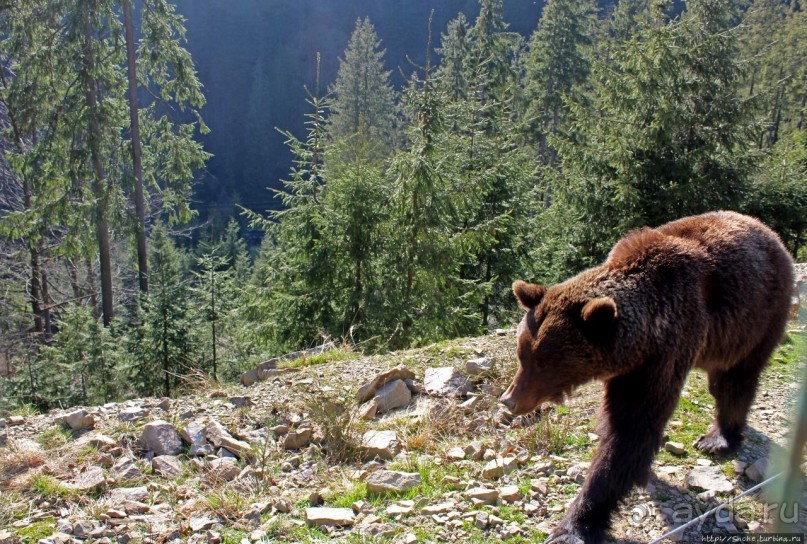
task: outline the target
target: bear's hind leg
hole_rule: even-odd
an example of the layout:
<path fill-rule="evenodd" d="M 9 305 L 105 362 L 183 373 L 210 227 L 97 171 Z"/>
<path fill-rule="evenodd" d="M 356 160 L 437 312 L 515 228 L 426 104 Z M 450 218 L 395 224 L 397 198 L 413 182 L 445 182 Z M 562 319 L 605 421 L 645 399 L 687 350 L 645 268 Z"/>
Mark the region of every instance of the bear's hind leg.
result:
<path fill-rule="evenodd" d="M 700 437 L 695 443 L 695 447 L 706 453 L 722 456 L 731 454 L 739 449 L 743 438 L 742 434 L 746 424 L 747 416 L 754 398 L 761 373 L 778 342 L 767 341 L 754 350 L 744 359 L 728 370 L 713 370 L 708 373 L 709 390 L 716 402 L 716 417 L 708 433 Z"/>

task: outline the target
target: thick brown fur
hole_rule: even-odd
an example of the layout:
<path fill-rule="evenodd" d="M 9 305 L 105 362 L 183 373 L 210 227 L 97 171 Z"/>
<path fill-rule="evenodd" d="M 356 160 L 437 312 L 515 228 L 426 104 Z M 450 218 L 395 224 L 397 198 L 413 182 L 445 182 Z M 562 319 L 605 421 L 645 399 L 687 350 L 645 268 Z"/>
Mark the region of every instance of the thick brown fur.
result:
<path fill-rule="evenodd" d="M 613 249 L 606 262 L 547 290 L 518 281 L 513 290 L 527 312 L 518 330 L 517 350 L 520 363 L 516 377 L 500 400 L 516 414 L 534 411 L 544 401 L 559 401 L 575 387 L 594 379 L 604 380 L 605 393 L 600 416 L 601 440 L 583 489 L 548 542 L 557 543 L 601 543 L 618 503 L 634 485 L 645 484 L 667 421 L 676 407 L 687 373 L 695 366 L 707 371 L 710 391 L 716 402 L 716 416 L 711 431 L 697 441 L 696 446 L 707 453 L 724 455 L 738 449 L 761 371 L 782 337 L 787 320 L 793 284 L 793 261 L 775 233 L 755 219 L 732 212 L 719 211 L 681 219 L 654 229 L 644 228 L 627 234 Z"/>

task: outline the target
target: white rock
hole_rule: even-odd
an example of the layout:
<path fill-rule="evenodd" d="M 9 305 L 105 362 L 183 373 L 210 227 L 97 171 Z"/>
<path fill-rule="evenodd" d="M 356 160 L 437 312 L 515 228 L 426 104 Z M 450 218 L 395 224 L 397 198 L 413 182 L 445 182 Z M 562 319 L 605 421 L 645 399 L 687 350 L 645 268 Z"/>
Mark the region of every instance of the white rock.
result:
<path fill-rule="evenodd" d="M 117 416 L 120 420 L 129 422 L 134 421 L 145 418 L 149 412 L 147 409 L 140 407 L 131 407 L 120 411 Z"/>
<path fill-rule="evenodd" d="M 401 365 L 379 374 L 372 380 L 361 387 L 357 394 L 357 402 L 362 403 L 371 399 L 377 395 L 377 389 L 390 382 L 396 380 L 412 380 L 416 377 L 413 372 L 405 367 Z"/>
<path fill-rule="evenodd" d="M 400 451 L 401 447 L 397 435 L 394 431 L 374 431 L 372 430 L 367 432 L 362 436 L 361 445 L 367 452 L 371 456 L 376 456 L 383 459 L 391 459 Z"/>
<path fill-rule="evenodd" d="M 467 377 L 462 374 L 454 367 L 436 367 L 425 369 L 424 386 L 427 393 L 439 396 L 452 396 L 457 397 L 462 396 L 470 391 L 472 386 Z"/>
<path fill-rule="evenodd" d="M 420 484 L 421 480 L 419 473 L 412 473 L 384 470 L 379 470 L 369 475 L 366 480 L 367 488 L 369 492 L 381 494 L 391 492 L 404 492 Z"/>
<path fill-rule="evenodd" d="M 325 526 L 344 527 L 354 525 L 356 519 L 355 515 L 350 508 L 335 508 L 320 507 L 316 508 L 305 508 L 305 519 L 308 524 L 319 526 Z"/>

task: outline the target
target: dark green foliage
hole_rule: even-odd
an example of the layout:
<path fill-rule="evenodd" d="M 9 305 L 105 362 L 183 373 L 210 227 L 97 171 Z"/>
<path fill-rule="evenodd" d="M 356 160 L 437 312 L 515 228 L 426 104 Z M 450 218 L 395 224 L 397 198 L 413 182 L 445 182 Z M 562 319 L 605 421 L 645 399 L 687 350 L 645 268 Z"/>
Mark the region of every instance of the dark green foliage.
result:
<path fill-rule="evenodd" d="M 332 139 L 349 138 L 357 137 L 366 140 L 363 146 L 372 141 L 382 153 L 393 146 L 394 91 L 389 81 L 390 72 L 384 69 L 384 50 L 380 48 L 381 43 L 369 18 L 356 21 L 356 26 L 339 67 L 336 81 L 331 90 L 334 96 L 330 105 L 331 109 L 328 132 Z"/>
<path fill-rule="evenodd" d="M 577 269 L 603 257 L 615 240 L 630 228 L 663 223 L 676 218 L 713 209 L 740 209 L 748 190 L 751 163 L 750 138 L 754 125 L 750 104 L 741 98 L 742 63 L 737 50 L 736 30 L 732 28 L 732 14 L 724 2 L 704 0 L 693 2 L 678 21 L 656 21 L 640 29 L 634 36 L 613 48 L 609 58 L 596 61 L 592 77 L 592 102 L 571 100 L 569 104 L 572 116 L 570 135 L 558 142 L 563 170 L 553 175 L 553 193 L 563 212 L 556 218 L 561 221 L 549 239 L 563 238 L 562 230 L 571 228 L 568 251 L 562 249 L 564 268 Z"/>
<path fill-rule="evenodd" d="M 141 308 L 138 318 L 141 323 L 131 340 L 134 358 L 132 364 L 137 383 L 142 392 L 149 394 L 161 393 L 169 397 L 179 383 L 182 376 L 190 374 L 193 369 L 198 367 L 195 357 L 197 346 L 194 336 L 194 324 L 189 308 L 189 287 L 180 267 L 180 255 L 164 227 L 158 225 L 151 229 L 149 263 L 150 273 L 150 292 L 141 298 Z"/>

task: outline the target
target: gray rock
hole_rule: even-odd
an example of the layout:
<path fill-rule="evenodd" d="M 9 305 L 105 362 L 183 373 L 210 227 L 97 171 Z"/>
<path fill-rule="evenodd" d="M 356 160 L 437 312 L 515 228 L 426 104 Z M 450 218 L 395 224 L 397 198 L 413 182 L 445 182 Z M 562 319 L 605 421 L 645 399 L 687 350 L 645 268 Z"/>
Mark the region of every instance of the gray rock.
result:
<path fill-rule="evenodd" d="M 357 415 L 358 419 L 365 421 L 371 420 L 375 418 L 378 412 L 378 401 L 374 398 L 357 407 Z"/>
<path fill-rule="evenodd" d="M 488 358 L 484 356 L 467 360 L 465 366 L 466 372 L 470 375 L 479 375 L 484 374 L 492 370 L 493 362 Z"/>
<path fill-rule="evenodd" d="M 176 478 L 182 475 L 183 471 L 182 463 L 180 461 L 176 456 L 166 455 L 160 455 L 162 456 L 157 456 L 152 459 L 152 467 L 156 473 L 169 478 Z"/>
<path fill-rule="evenodd" d="M 80 474 L 70 482 L 66 483 L 66 486 L 73 490 L 86 493 L 103 487 L 106 485 L 106 481 L 102 467 L 90 467 L 84 472 Z"/>
<path fill-rule="evenodd" d="M 318 507 L 314 508 L 305 508 L 305 515 L 306 522 L 311 525 L 322 526 L 344 527 L 353 526 L 356 520 L 355 515 L 350 508 L 337 508 Z"/>
<path fill-rule="evenodd" d="M 83 410 L 75 410 L 65 415 L 62 419 L 63 423 L 71 429 L 75 431 L 90 429 L 94 428 L 95 424 L 95 417 Z"/>
<path fill-rule="evenodd" d="M 733 484 L 728 480 L 722 472 L 720 466 L 699 466 L 692 469 L 686 476 L 686 483 L 688 488 L 696 490 L 713 491 L 720 493 L 731 492 L 734 488 Z"/>
<path fill-rule="evenodd" d="M 9 416 L 6 420 L 6 422 L 9 427 L 14 426 L 19 426 L 24 424 L 25 422 L 25 417 L 23 416 L 13 415 L 14 416 Z"/>
<path fill-rule="evenodd" d="M 769 459 L 766 457 L 762 457 L 745 469 L 745 474 L 753 483 L 760 483 L 765 479 L 768 471 Z"/>
<path fill-rule="evenodd" d="M 229 402 L 236 407 L 247 407 L 255 405 L 250 397 L 241 395 L 242 396 L 236 396 L 230 397 Z"/>
<path fill-rule="evenodd" d="M 214 420 L 210 420 L 204 428 L 204 433 L 207 440 L 217 448 L 224 448 L 234 455 L 240 458 L 246 458 L 250 456 L 251 450 L 251 446 L 246 442 L 234 438 L 221 424 Z"/>
<path fill-rule="evenodd" d="M 683 455 L 687 452 L 684 444 L 677 442 L 667 441 L 664 447 L 666 451 L 671 453 L 675 455 Z"/>
<path fill-rule="evenodd" d="M 360 403 L 366 402 L 376 396 L 376 390 L 389 382 L 396 380 L 414 380 L 415 376 L 413 372 L 405 367 L 401 365 L 379 374 L 370 381 L 362 386 L 357 393 L 357 402 Z"/>
<path fill-rule="evenodd" d="M 371 430 L 364 433 L 361 443 L 362 448 L 372 457 L 378 457 L 384 459 L 391 459 L 400 451 L 401 447 L 397 435 L 394 431 L 375 431 Z"/>
<path fill-rule="evenodd" d="M 434 368 L 427 368 L 425 372 L 424 385 L 426 392 L 432 395 L 460 397 L 467 393 L 471 390 L 472 386 L 467 377 L 462 374 L 454 367 L 436 367 Z"/>
<path fill-rule="evenodd" d="M 231 481 L 238 477 L 241 471 L 237 464 L 236 460 L 232 458 L 221 458 L 210 461 L 207 465 L 208 471 L 210 476 L 217 480 L 227 481 Z"/>
<path fill-rule="evenodd" d="M 81 520 L 74 523 L 72 529 L 72 533 L 74 537 L 83 540 L 88 538 L 92 532 L 96 527 L 94 522 L 87 520 Z"/>
<path fill-rule="evenodd" d="M 470 499 L 479 501 L 484 504 L 495 504 L 498 498 L 499 494 L 498 490 L 482 487 L 469 488 L 465 493 Z"/>
<path fill-rule="evenodd" d="M 191 517 L 189 521 L 189 526 L 192 532 L 197 533 L 210 529 L 214 525 L 221 521 L 215 518 L 204 516 L 199 516 L 197 517 Z"/>
<path fill-rule="evenodd" d="M 118 418 L 123 421 L 130 422 L 139 420 L 144 418 L 148 416 L 149 412 L 146 408 L 140 407 L 131 407 L 120 411 L 118 414 Z"/>
<path fill-rule="evenodd" d="M 412 473 L 384 470 L 379 470 L 369 475 L 366 480 L 367 490 L 373 493 L 383 494 L 391 492 L 403 492 L 417 486 L 422 482 L 419 473 Z"/>
<path fill-rule="evenodd" d="M 111 470 L 120 478 L 126 480 L 134 480 L 142 477 L 142 473 L 133 460 L 127 457 L 120 457 L 114 464 Z"/>
<path fill-rule="evenodd" d="M 499 496 L 503 501 L 511 503 L 519 500 L 523 497 L 518 487 L 519 486 L 511 485 L 499 488 Z"/>
<path fill-rule="evenodd" d="M 110 499 L 116 503 L 137 502 L 148 500 L 149 496 L 149 492 L 146 486 L 139 486 L 137 487 L 121 488 L 113 489 L 110 493 Z M 124 506 L 125 510 L 129 513 L 129 511 L 125 503 Z"/>
<path fill-rule="evenodd" d="M 412 395 L 410 390 L 402 380 L 397 379 L 387 383 L 376 390 L 376 395 L 374 398 L 377 404 L 377 413 L 382 414 L 391 410 L 405 406 L 410 402 Z"/>
<path fill-rule="evenodd" d="M 154 452 L 157 455 L 175 455 L 180 453 L 182 449 L 182 442 L 179 434 L 171 424 L 162 420 L 158 420 L 149 423 L 144 426 L 140 439 L 140 444 L 143 449 Z"/>
<path fill-rule="evenodd" d="M 295 431 L 291 431 L 286 434 L 284 438 L 284 449 L 296 450 L 304 447 L 309 444 L 312 436 L 312 429 L 306 428 Z"/>
<path fill-rule="evenodd" d="M 482 471 L 482 476 L 487 479 L 494 479 L 502 477 L 502 476 L 511 472 L 517 468 L 517 461 L 515 457 L 507 457 L 505 458 L 497 457 L 486 464 Z"/>
<path fill-rule="evenodd" d="M 18 544 L 20 541 L 19 537 L 16 536 L 9 531 L 4 529 L 0 529 L 0 544 Z"/>

